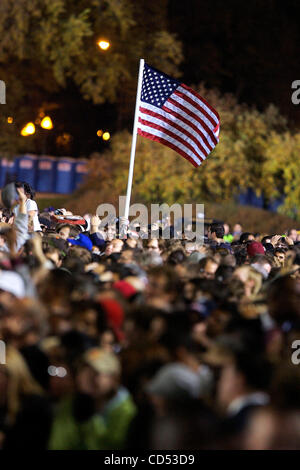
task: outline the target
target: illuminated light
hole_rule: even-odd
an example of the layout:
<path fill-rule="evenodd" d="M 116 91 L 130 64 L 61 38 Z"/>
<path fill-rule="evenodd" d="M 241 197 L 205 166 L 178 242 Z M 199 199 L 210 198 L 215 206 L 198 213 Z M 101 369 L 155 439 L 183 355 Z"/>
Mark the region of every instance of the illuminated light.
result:
<path fill-rule="evenodd" d="M 7 123 L 12 124 L 13 122 L 13 117 L 8 117 L 7 119 Z"/>
<path fill-rule="evenodd" d="M 54 376 L 53 377 L 57 375 L 57 368 L 54 366 L 52 365 L 48 367 L 48 373 L 50 376 Z"/>
<path fill-rule="evenodd" d="M 102 140 L 108 141 L 110 138 L 110 133 L 108 132 L 104 132 L 102 138 L 104 139 Z"/>
<path fill-rule="evenodd" d="M 98 44 L 99 48 L 103 50 L 107 50 L 110 46 L 110 42 L 106 40 L 102 40 L 104 39 L 100 40 L 99 40 L 97 44 Z"/>
<path fill-rule="evenodd" d="M 58 367 L 56 370 L 56 375 L 61 378 L 65 377 L 67 374 L 67 372 L 65 368 L 63 367 Z"/>
<path fill-rule="evenodd" d="M 103 131 L 102 130 L 98 130 L 97 132 L 97 136 L 100 137 L 102 137 L 103 133 Z"/>
<path fill-rule="evenodd" d="M 53 124 L 51 118 L 48 116 L 47 116 L 43 118 L 41 122 L 41 127 L 47 130 L 51 130 L 53 128 Z"/>
<path fill-rule="evenodd" d="M 35 132 L 35 126 L 32 122 L 28 122 L 25 127 L 21 130 L 21 135 L 24 136 L 33 135 Z"/>

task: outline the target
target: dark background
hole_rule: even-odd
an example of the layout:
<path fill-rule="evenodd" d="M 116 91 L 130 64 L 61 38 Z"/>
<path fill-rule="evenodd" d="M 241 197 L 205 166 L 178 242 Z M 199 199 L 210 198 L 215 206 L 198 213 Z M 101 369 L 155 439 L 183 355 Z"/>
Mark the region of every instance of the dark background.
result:
<path fill-rule="evenodd" d="M 196 84 L 204 80 L 209 87 L 217 87 L 223 92 L 233 92 L 239 101 L 254 105 L 260 109 L 273 102 L 295 124 L 299 124 L 300 116 L 299 109 L 291 103 L 291 83 L 300 77 L 299 65 L 300 43 L 300 2 L 296 0 L 252 0 L 248 1 L 230 0 L 214 0 L 210 1 L 192 0 L 185 2 L 178 0 L 170 0 L 169 7 L 170 29 L 178 34 L 183 44 L 185 58 L 181 68 L 183 72 L 183 80 Z"/>
<path fill-rule="evenodd" d="M 234 94 L 240 102 L 244 102 L 261 110 L 271 103 L 275 104 L 283 115 L 287 117 L 291 130 L 300 125 L 300 107 L 291 103 L 291 85 L 294 80 L 300 79 L 299 61 L 300 43 L 300 0 L 294 0 L 225 0 L 169 0 L 164 18 L 166 29 L 175 34 L 182 44 L 184 58 L 179 67 L 182 82 L 195 87 L 202 81 L 209 88 L 217 88 L 223 93 L 229 92 Z M 51 114 L 55 122 L 55 131 L 47 137 L 47 152 L 53 155 L 63 155 L 66 151 L 56 147 L 56 133 L 68 132 L 72 137 L 68 153 L 72 157 L 87 156 L 95 151 L 101 152 L 111 145 L 96 136 L 97 129 L 107 130 L 112 134 L 125 128 L 132 130 L 135 100 L 132 92 L 126 95 L 126 89 L 118 102 L 95 105 L 90 101 L 84 100 L 79 90 L 71 82 L 57 94 L 48 95 L 48 100 L 60 104 Z M 136 77 L 138 72 L 138 60 L 136 66 Z M 155 10 L 156 4 L 150 8 Z"/>

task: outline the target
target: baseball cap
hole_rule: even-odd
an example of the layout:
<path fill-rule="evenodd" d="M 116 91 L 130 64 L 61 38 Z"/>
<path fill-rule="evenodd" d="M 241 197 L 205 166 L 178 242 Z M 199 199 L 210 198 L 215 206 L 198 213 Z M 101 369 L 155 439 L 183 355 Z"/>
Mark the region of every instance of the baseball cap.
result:
<path fill-rule="evenodd" d="M 1 271 L 0 274 L 0 290 L 2 290 L 8 292 L 12 294 L 16 297 L 21 298 L 25 297 L 25 285 L 23 279 L 17 272 L 13 271 Z"/>
<path fill-rule="evenodd" d="M 15 183 L 8 183 L 2 190 L 1 195 L 2 201 L 5 207 L 9 209 L 11 209 L 16 201 L 17 201 L 19 196 L 18 195 L 16 188 Z"/>
<path fill-rule="evenodd" d="M 112 287 L 116 289 L 127 299 L 128 299 L 135 295 L 137 292 L 133 285 L 132 285 L 128 282 L 124 280 L 120 280 L 116 282 L 115 282 Z"/>
<path fill-rule="evenodd" d="M 258 254 L 265 254 L 265 250 L 263 245 L 262 244 L 262 243 L 255 241 L 253 241 L 247 245 L 247 252 L 250 257 L 252 257 Z"/>
<path fill-rule="evenodd" d="M 166 398 L 179 400 L 191 398 L 199 398 L 200 395 L 205 392 L 207 385 L 206 380 L 198 373 L 193 371 L 185 365 L 180 363 L 171 363 L 173 364 L 168 364 L 162 367 L 148 384 L 145 389 L 149 394 L 162 396 Z"/>
<path fill-rule="evenodd" d="M 68 242 L 74 245 L 80 246 L 90 251 L 92 250 L 93 246 L 92 242 L 89 237 L 81 233 L 75 238 L 70 238 L 69 237 Z"/>
<path fill-rule="evenodd" d="M 121 370 L 120 362 L 119 361 L 115 354 L 104 350 L 100 348 L 90 348 L 84 355 L 84 361 L 98 373 L 109 374 L 120 374 Z"/>

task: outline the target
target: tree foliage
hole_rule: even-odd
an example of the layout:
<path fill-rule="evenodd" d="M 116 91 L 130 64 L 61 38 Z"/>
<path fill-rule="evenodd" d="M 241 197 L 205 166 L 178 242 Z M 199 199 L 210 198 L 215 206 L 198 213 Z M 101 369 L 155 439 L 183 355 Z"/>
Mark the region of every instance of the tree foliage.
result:
<path fill-rule="evenodd" d="M 187 161 L 167 147 L 144 138 L 138 137 L 135 163 L 132 200 L 136 202 L 155 203 L 166 202 L 170 204 L 177 202 L 182 203 L 210 201 L 220 203 L 231 201 L 242 191 L 252 187 L 258 195 L 263 194 L 267 201 L 282 196 L 286 197 L 281 212 L 294 216 L 300 216 L 300 161 L 298 157 L 300 150 L 300 134 L 293 134 L 288 130 L 286 121 L 274 106 L 270 106 L 263 112 L 259 112 L 254 108 L 239 104 L 232 95 L 222 95 L 214 90 L 207 90 L 202 83 L 197 89 L 219 112 L 221 121 L 220 142 L 202 165 L 196 169 Z M 111 193 L 125 195 L 127 180 L 131 140 L 131 136 L 126 130 L 113 137 L 110 151 L 103 155 L 99 161 L 99 185 L 101 185 L 101 162 L 110 161 L 112 170 L 111 179 L 112 184 Z"/>
<path fill-rule="evenodd" d="M 31 120 L 35 110 L 39 110 L 46 101 L 55 101 L 55 95 L 63 89 L 72 86 L 79 90 L 83 98 L 97 104 L 108 102 L 117 103 L 120 114 L 125 113 L 134 98 L 139 58 L 143 57 L 156 67 L 161 67 L 168 73 L 178 76 L 178 66 L 182 60 L 181 43 L 177 40 L 175 35 L 168 32 L 167 15 L 167 0 L 160 1 L 159 7 L 144 0 L 57 0 L 0 0 L 0 78 L 7 83 L 7 105 L 0 108 L 2 119 L 0 131 L 1 136 L 0 145 L 2 151 L 22 149 L 22 141 L 8 129 L 4 118 L 8 115 L 15 116 L 15 126 L 20 127 L 25 122 Z M 101 38 L 109 39 L 111 46 L 105 53 L 98 48 L 97 41 Z"/>

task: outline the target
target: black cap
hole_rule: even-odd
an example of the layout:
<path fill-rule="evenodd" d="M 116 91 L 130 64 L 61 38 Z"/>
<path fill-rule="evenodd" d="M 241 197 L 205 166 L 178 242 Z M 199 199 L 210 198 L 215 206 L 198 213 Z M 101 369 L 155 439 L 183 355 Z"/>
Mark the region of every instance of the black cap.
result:
<path fill-rule="evenodd" d="M 16 188 L 15 183 L 9 183 L 2 189 L 1 196 L 3 204 L 6 208 L 11 209 L 16 201 L 17 201 L 19 196 L 18 195 Z"/>

